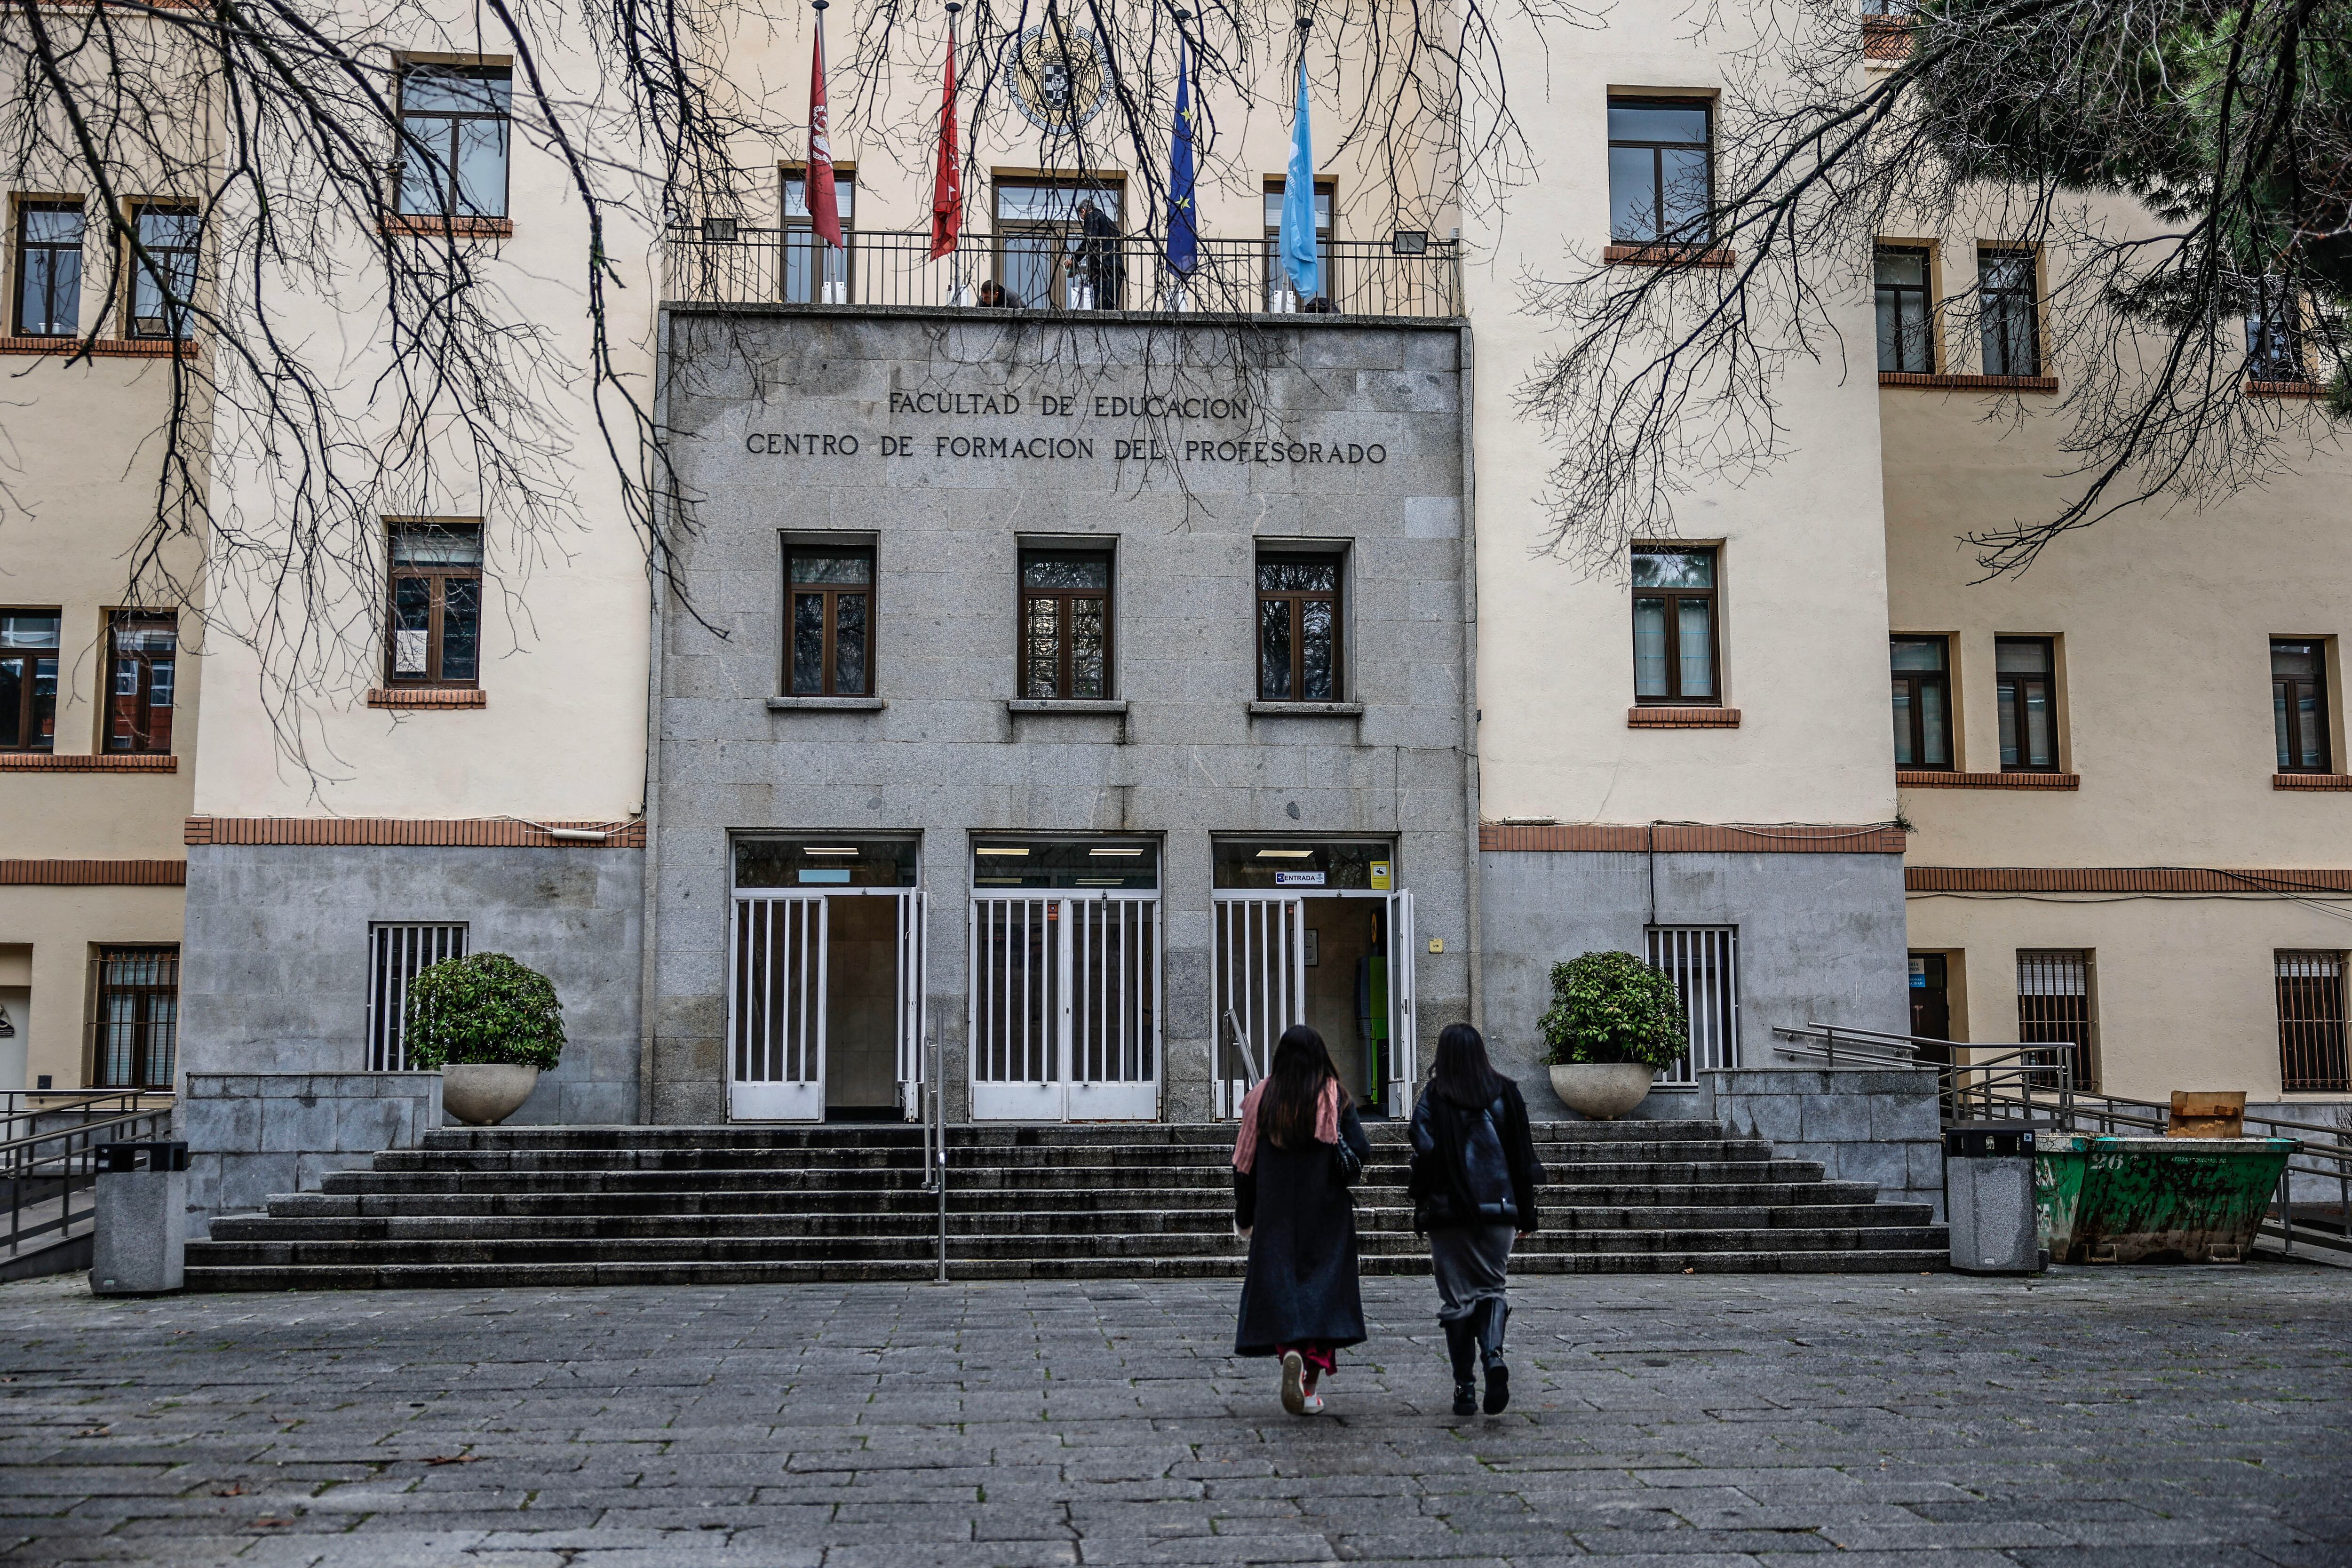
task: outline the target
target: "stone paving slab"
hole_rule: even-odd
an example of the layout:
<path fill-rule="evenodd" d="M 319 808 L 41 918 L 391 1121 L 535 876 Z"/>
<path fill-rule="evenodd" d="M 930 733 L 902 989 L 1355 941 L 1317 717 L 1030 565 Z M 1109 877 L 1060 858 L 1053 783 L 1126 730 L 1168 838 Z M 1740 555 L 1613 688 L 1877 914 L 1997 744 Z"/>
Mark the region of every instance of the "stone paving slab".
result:
<path fill-rule="evenodd" d="M 1215 1281 L 557 1289 L 94 1300 L 79 1276 L 0 1286 L 0 1563 L 339 1568 L 1050 1568 L 1063 1565 L 1383 1563 L 1448 1568 L 2313 1568 L 2352 1563 L 2352 1277 L 2318 1267 L 2057 1271 L 2032 1282 L 1937 1276 L 1542 1277 L 1516 1291 L 1513 1407 L 1504 1417 L 1455 1420 L 1426 1281 L 1367 1280 L 1371 1342 L 1345 1354 L 1323 1418 L 1283 1415 L 1270 1363 L 1229 1355 L 1235 1286 Z"/>

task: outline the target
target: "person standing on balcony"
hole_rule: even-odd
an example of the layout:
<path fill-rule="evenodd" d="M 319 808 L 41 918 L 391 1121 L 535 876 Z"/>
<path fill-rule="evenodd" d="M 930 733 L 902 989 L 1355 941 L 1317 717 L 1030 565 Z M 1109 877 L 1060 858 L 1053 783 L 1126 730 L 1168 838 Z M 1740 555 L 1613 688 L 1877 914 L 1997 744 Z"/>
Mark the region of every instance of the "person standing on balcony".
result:
<path fill-rule="evenodd" d="M 1441 1031 L 1431 1080 L 1415 1103 L 1411 1127 L 1413 1152 L 1410 1193 L 1415 1203 L 1415 1229 L 1429 1236 L 1440 1301 L 1438 1319 L 1445 1335 L 1454 1381 L 1454 1415 L 1469 1415 L 1478 1411 L 1476 1371 L 1483 1362 L 1486 1414 L 1499 1415 L 1508 1406 L 1508 1370 L 1503 1354 L 1508 1314 L 1507 1270 L 1514 1242 L 1538 1228 L 1537 1194 L 1544 1173 L 1535 1155 L 1527 1110 L 1517 1082 L 1493 1070 L 1481 1035 L 1468 1024 L 1455 1023 Z"/>
<path fill-rule="evenodd" d="M 1366 1339 L 1360 1289 L 1354 1205 L 1349 1193 L 1371 1151 L 1321 1036 L 1311 1027 L 1295 1024 L 1279 1037 L 1268 1077 L 1253 1088 L 1243 1102 L 1234 1157 L 1236 1232 L 1250 1243 L 1235 1337 L 1235 1354 L 1279 1358 L 1283 1407 L 1295 1415 L 1315 1415 L 1324 1407 L 1318 1381 L 1335 1371 L 1337 1352 Z"/>
<path fill-rule="evenodd" d="M 1095 309 L 1117 309 L 1121 305 L 1123 287 L 1123 259 L 1120 253 L 1120 234 L 1117 224 L 1091 199 L 1081 201 L 1078 211 L 1081 237 L 1077 245 L 1080 280 L 1088 296 L 1086 305 Z"/>

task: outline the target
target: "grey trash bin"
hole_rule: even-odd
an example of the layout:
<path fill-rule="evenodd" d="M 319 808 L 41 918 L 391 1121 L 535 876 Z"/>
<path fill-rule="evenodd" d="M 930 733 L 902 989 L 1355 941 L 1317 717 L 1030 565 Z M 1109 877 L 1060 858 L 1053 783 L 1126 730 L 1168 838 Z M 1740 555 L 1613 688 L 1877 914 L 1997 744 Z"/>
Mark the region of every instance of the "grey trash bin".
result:
<path fill-rule="evenodd" d="M 1945 1130 L 1947 1207 L 1952 1268 L 1974 1273 L 2039 1273 L 2042 1268 L 2034 1198 L 2035 1128 L 2032 1123 L 1980 1121 L 1957 1124 Z"/>
<path fill-rule="evenodd" d="M 96 1146 L 97 1163 L 91 1289 L 95 1295 L 142 1295 L 181 1290 L 184 1282 L 188 1145 L 183 1142 L 119 1142 Z"/>

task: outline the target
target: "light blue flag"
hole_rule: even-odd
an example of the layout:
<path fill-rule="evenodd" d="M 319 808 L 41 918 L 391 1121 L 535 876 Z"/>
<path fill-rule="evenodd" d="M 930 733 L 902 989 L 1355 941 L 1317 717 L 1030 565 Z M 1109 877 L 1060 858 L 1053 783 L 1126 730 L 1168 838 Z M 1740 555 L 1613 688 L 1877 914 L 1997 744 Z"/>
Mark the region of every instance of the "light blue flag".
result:
<path fill-rule="evenodd" d="M 1303 304 L 1320 295 L 1320 274 L 1315 209 L 1315 184 L 1307 71 L 1303 50 L 1298 68 L 1293 144 L 1286 174 L 1278 242 L 1284 265 Z"/>

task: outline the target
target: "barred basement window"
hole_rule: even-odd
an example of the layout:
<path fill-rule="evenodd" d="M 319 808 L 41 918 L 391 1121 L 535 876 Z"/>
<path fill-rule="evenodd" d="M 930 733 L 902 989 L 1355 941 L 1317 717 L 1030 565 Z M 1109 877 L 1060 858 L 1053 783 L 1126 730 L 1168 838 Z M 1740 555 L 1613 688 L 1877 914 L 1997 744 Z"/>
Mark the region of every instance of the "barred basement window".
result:
<path fill-rule="evenodd" d="M 1659 1075 L 1659 1082 L 1692 1084 L 1697 1069 L 1734 1067 L 1738 1062 L 1738 1010 L 1735 927 L 1653 927 L 1646 931 L 1647 962 L 1673 980 L 1687 1017 L 1690 1052 Z"/>
<path fill-rule="evenodd" d="M 2092 983 L 2093 955 L 2086 950 L 2020 950 L 2017 953 L 2020 1043 L 2057 1047 L 2036 1055 L 2035 1064 L 2053 1068 L 2064 1064 L 2071 1068 L 2074 1088 L 2095 1090 L 2097 1085 L 2096 1026 Z M 2046 1077 L 2046 1087 L 2056 1088 L 2056 1073 Z"/>
<path fill-rule="evenodd" d="M 2343 953 L 2336 952 L 2277 952 L 2275 955 L 2283 1089 L 2289 1091 L 2342 1092 L 2352 1089 L 2352 1076 L 2347 1076 L 2347 1021 Z"/>
<path fill-rule="evenodd" d="M 97 1088 L 169 1090 L 173 1085 L 176 1059 L 178 948 L 162 945 L 101 947 L 97 966 L 94 1068 Z"/>
<path fill-rule="evenodd" d="M 432 964 L 467 956 L 468 927 L 463 923 L 373 923 L 370 929 L 370 948 L 367 1042 L 369 1071 L 406 1071 L 405 1017 L 409 984 L 419 972 Z"/>

